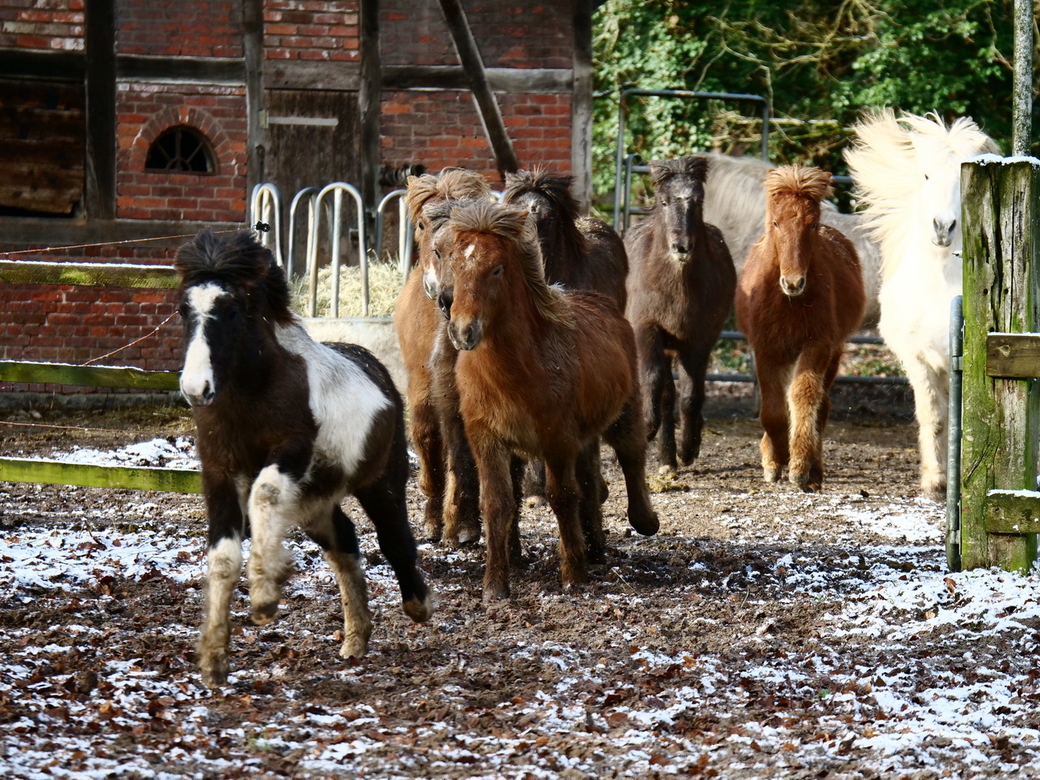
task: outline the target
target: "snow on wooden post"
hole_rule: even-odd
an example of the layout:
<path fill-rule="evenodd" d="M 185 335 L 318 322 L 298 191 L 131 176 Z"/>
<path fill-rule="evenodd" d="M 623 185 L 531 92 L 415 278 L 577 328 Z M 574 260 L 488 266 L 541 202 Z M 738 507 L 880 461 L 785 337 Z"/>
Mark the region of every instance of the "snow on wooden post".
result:
<path fill-rule="evenodd" d="M 964 320 L 963 369 L 963 418 L 961 472 L 961 564 L 964 569 L 997 565 L 1009 570 L 1027 571 L 1037 557 L 1037 534 L 1040 530 L 1040 494 L 1037 483 L 1040 423 L 1040 334 L 1028 335 L 1040 329 L 1040 160 L 1025 157 L 1005 158 L 987 155 L 962 165 Z"/>

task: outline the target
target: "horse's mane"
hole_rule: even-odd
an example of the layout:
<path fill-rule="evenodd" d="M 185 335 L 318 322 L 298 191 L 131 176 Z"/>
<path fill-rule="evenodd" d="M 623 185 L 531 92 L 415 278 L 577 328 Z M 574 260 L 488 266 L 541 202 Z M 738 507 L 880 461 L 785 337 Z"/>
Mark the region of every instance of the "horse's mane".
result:
<path fill-rule="evenodd" d="M 550 321 L 569 326 L 574 320 L 565 295 L 560 289 L 546 283 L 537 233 L 528 211 L 508 205 L 481 200 L 471 202 L 455 206 L 451 212 L 451 222 L 455 231 L 487 234 L 502 238 L 512 243 L 516 248 L 524 280 L 537 310 L 541 316 Z"/>
<path fill-rule="evenodd" d="M 438 174 L 426 174 L 408 177 L 405 201 L 411 219 L 415 224 L 423 214 L 424 207 L 435 201 L 472 199 L 491 197 L 491 188 L 485 178 L 479 173 L 460 168 L 446 167 Z"/>
<path fill-rule="evenodd" d="M 690 155 L 675 159 L 649 162 L 651 180 L 653 187 L 657 189 L 670 178 L 680 175 L 686 175 L 691 176 L 702 184 L 706 181 L 709 167 L 709 160 L 702 156 Z"/>
<path fill-rule="evenodd" d="M 864 213 L 873 234 L 883 249 L 883 274 L 887 275 L 898 254 L 895 250 L 905 240 L 904 231 L 906 206 L 921 186 L 920 173 L 915 163 L 925 145 L 952 153 L 956 159 L 962 160 L 986 152 L 1000 153 L 997 145 L 968 117 L 957 118 L 949 127 L 935 112 L 924 116 L 905 114 L 897 118 L 890 108 L 869 112 L 854 128 L 855 137 L 850 148 L 845 150 L 844 156 L 855 182 L 858 197 L 865 206 Z"/>
<path fill-rule="evenodd" d="M 553 174 L 541 167 L 537 167 L 532 170 L 521 170 L 514 173 L 506 173 L 503 200 L 508 203 L 514 203 L 521 195 L 531 192 L 544 196 L 552 202 L 555 210 L 572 223 L 578 219 L 580 208 L 570 190 L 573 180 L 573 176 Z"/>
<path fill-rule="evenodd" d="M 793 165 L 785 165 L 771 170 L 765 178 L 764 185 L 767 198 L 767 206 L 777 198 L 792 197 L 807 199 L 819 204 L 821 200 L 832 195 L 831 174 L 816 167 Z"/>
<path fill-rule="evenodd" d="M 181 246 L 176 255 L 173 266 L 181 276 L 181 289 L 210 281 L 229 284 L 246 289 L 265 307 L 265 315 L 281 324 L 288 324 L 293 318 L 290 308 L 290 294 L 284 271 L 275 261 L 271 251 L 257 242 L 250 231 L 239 231 L 228 237 L 219 236 L 207 229 L 197 234 L 193 240 Z"/>

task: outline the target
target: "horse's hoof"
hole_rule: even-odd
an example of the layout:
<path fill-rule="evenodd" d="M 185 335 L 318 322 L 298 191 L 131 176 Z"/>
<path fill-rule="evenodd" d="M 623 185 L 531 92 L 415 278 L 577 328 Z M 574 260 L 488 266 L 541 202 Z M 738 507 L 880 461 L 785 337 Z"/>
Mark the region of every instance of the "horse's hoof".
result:
<path fill-rule="evenodd" d="M 782 474 L 782 467 L 778 466 L 763 466 L 763 477 L 765 482 L 770 483 L 774 483 L 780 481 Z"/>
<path fill-rule="evenodd" d="M 225 652 L 221 657 L 211 657 L 203 659 L 200 663 L 200 673 L 203 684 L 207 687 L 212 688 L 219 687 L 226 684 L 229 671 L 229 659 Z"/>
<path fill-rule="evenodd" d="M 508 586 L 500 587 L 485 585 L 483 589 L 482 599 L 485 604 L 492 604 L 510 599 L 510 592 Z"/>
<path fill-rule="evenodd" d="M 661 465 L 658 469 L 658 474 L 662 476 L 676 473 L 676 465 Z"/>
<path fill-rule="evenodd" d="M 533 494 L 525 497 L 524 502 L 525 507 L 530 508 L 540 508 L 546 506 L 547 502 L 545 496 Z"/>
<path fill-rule="evenodd" d="M 251 618 L 254 625 L 261 626 L 267 625 L 275 620 L 278 612 L 278 602 L 265 605 L 254 606 L 252 610 Z"/>
<path fill-rule="evenodd" d="M 403 602 L 403 609 L 405 613 L 413 622 L 420 623 L 428 621 L 432 615 L 434 610 L 433 601 L 429 594 L 423 599 L 413 598 L 407 601 Z"/>
<path fill-rule="evenodd" d="M 364 637 L 356 634 L 346 636 L 340 650 L 339 655 L 345 659 L 358 659 L 364 656 L 367 652 L 367 642 Z"/>
<path fill-rule="evenodd" d="M 634 511 L 630 508 L 628 515 L 629 522 L 631 527 L 640 534 L 646 536 L 652 536 L 658 532 L 660 525 L 659 519 L 656 513 L 652 511 L 646 512 L 642 512 Z"/>
<path fill-rule="evenodd" d="M 481 529 L 479 524 L 465 524 L 460 527 L 457 537 L 457 546 L 477 544 L 481 536 Z"/>
<path fill-rule="evenodd" d="M 804 492 L 811 493 L 821 492 L 822 487 L 822 478 L 814 475 L 808 472 L 800 472 L 792 470 L 789 475 L 789 481 Z"/>
<path fill-rule="evenodd" d="M 946 480 L 941 478 L 935 478 L 927 479 L 922 476 L 921 485 L 921 492 L 922 496 L 938 502 L 945 502 L 946 498 L 947 488 Z"/>

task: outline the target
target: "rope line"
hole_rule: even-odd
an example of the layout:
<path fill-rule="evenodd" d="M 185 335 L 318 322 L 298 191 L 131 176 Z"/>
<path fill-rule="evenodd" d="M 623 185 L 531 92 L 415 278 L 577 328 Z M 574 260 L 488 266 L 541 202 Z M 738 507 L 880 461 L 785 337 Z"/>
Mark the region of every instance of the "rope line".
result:
<path fill-rule="evenodd" d="M 142 336 L 129 343 L 122 346 L 105 354 L 89 360 L 80 365 L 87 366 L 109 357 L 133 346 L 153 336 L 164 326 L 178 314 L 175 311 L 149 333 Z"/>
<path fill-rule="evenodd" d="M 57 252 L 67 250 L 119 245 L 186 238 L 193 238 L 197 233 L 190 234 L 170 235 L 157 237 L 90 243 L 77 245 L 59 246 L 31 249 L 16 250 L 0 252 L 0 257 L 36 253 Z M 236 230 L 217 231 L 216 235 L 239 232 Z"/>

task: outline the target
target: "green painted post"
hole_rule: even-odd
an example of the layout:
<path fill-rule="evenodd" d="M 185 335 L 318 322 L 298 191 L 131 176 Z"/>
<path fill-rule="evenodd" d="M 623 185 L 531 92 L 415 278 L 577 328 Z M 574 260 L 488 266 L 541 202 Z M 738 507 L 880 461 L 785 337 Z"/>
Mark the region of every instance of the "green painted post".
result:
<path fill-rule="evenodd" d="M 997 565 L 1010 570 L 1026 571 L 1037 557 L 1037 534 L 991 533 L 986 530 L 987 495 L 991 490 L 1036 491 L 1040 440 L 1040 385 L 1036 379 L 1011 379 L 987 375 L 987 337 L 991 332 L 1026 333 L 1040 329 L 1040 161 L 1023 158 L 981 161 L 962 165 L 963 272 L 964 290 L 963 424 L 961 470 L 961 560 L 964 569 Z"/>

